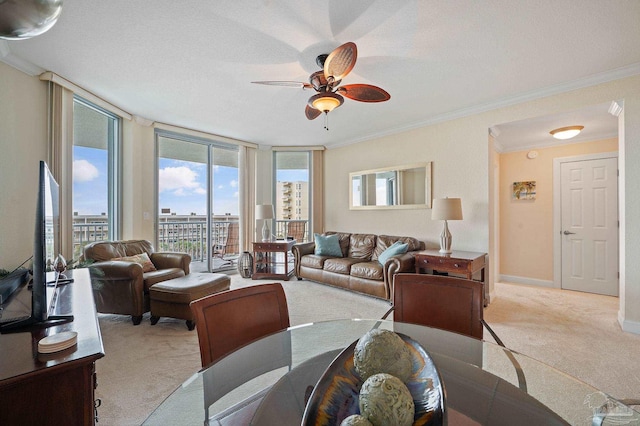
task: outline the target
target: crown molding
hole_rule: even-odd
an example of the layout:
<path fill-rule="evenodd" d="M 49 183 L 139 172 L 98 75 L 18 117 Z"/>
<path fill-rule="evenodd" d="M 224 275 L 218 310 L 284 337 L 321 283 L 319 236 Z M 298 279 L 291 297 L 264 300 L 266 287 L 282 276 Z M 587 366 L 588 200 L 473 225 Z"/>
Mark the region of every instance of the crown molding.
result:
<path fill-rule="evenodd" d="M 45 70 L 35 65 L 28 61 L 22 59 L 15 55 L 11 51 L 10 44 L 8 44 L 12 42 L 5 40 L 0 40 L 0 61 L 1 61 L 17 69 L 22 72 L 32 76 L 37 76 L 44 72 Z"/>
<path fill-rule="evenodd" d="M 525 92 L 520 94 L 477 105 L 470 107 L 432 116 L 424 120 L 411 123 L 374 134 L 369 134 L 362 137 L 332 144 L 328 148 L 336 148 L 362 142 L 411 130 L 478 114 L 497 109 L 511 106 L 579 89 L 634 76 L 640 74 L 640 62 L 605 72 L 595 74 L 568 82 L 547 87 L 542 89 Z"/>
<path fill-rule="evenodd" d="M 610 114 L 616 117 L 619 117 L 623 110 L 623 101 L 612 101 L 608 111 Z"/>

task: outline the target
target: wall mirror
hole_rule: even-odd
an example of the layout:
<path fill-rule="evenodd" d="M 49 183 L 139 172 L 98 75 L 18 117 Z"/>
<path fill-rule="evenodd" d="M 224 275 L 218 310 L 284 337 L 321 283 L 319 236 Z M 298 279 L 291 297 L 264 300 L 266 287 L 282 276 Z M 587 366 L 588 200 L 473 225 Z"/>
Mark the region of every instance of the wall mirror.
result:
<path fill-rule="evenodd" d="M 354 210 L 363 209 L 410 209 L 431 208 L 431 162 L 406 165 L 353 172 L 349 174 L 350 209 Z"/>

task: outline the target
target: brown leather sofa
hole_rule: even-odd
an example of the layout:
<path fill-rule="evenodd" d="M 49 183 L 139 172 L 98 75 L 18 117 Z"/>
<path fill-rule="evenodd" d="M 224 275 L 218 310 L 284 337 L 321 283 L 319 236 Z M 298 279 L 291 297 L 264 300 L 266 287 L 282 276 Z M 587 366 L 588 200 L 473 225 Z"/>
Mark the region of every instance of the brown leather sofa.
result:
<path fill-rule="evenodd" d="M 133 324 L 138 325 L 141 321 L 142 315 L 150 310 L 149 288 L 156 283 L 184 276 L 189 274 L 191 258 L 187 253 L 155 252 L 151 243 L 145 240 L 129 240 L 125 241 L 106 241 L 90 243 L 84 247 L 84 259 L 91 262 L 90 269 L 92 286 L 97 312 L 131 315 Z M 144 272 L 141 264 L 133 262 L 114 259 L 147 253 L 155 270 Z"/>
<path fill-rule="evenodd" d="M 294 245 L 292 250 L 295 262 L 295 274 L 298 279 L 305 279 L 351 290 L 390 300 L 393 293 L 393 276 L 400 272 L 414 272 L 414 257 L 412 252 L 426 249 L 424 242 L 411 237 L 404 237 L 368 234 L 354 234 L 339 232 L 327 232 L 323 235 L 338 234 L 343 257 L 320 256 L 315 254 L 315 242 L 311 242 Z M 378 256 L 396 241 L 409 244 L 408 252 L 400 255 L 393 256 L 382 266 L 378 261 Z"/>

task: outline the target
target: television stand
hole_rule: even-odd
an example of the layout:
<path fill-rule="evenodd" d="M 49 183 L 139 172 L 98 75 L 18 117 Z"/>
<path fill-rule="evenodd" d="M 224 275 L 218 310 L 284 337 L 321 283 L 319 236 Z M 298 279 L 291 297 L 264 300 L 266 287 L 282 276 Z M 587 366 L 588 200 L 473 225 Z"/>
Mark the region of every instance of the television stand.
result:
<path fill-rule="evenodd" d="M 53 315 L 42 321 L 36 320 L 35 318 L 31 317 L 3 324 L 0 325 L 0 333 L 6 334 L 7 333 L 11 333 L 29 331 L 36 328 L 45 328 L 57 326 L 74 321 L 74 315 Z"/>
<path fill-rule="evenodd" d="M 27 332 L 0 334 L 0 407 L 0 425 L 17 424 L 57 425 L 94 425 L 97 416 L 94 389 L 96 383 L 95 370 L 95 361 L 105 356 L 101 337 L 88 269 L 73 269 L 74 283 L 59 289 L 54 311 L 49 313 L 53 316 L 71 314 L 76 320 L 45 328 L 34 327 Z M 77 345 L 59 352 L 49 353 L 39 353 L 37 342 L 46 336 L 66 331 L 77 331 Z"/>

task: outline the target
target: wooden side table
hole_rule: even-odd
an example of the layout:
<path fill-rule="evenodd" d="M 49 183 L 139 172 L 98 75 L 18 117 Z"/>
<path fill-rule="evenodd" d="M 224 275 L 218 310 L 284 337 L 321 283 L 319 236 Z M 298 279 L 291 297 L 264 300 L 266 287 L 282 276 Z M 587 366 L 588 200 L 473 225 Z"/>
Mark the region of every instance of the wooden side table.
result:
<path fill-rule="evenodd" d="M 294 258 L 291 250 L 296 241 L 294 240 L 277 240 L 279 241 L 261 242 L 253 242 L 254 268 L 252 278 L 253 280 L 265 278 L 287 280 L 293 276 L 294 270 Z"/>
<path fill-rule="evenodd" d="M 429 270 L 440 272 L 452 273 L 465 275 L 467 279 L 472 279 L 475 273 L 480 272 L 480 279 L 484 284 L 485 278 L 484 274 L 485 268 L 485 257 L 486 253 L 482 253 L 461 251 L 454 251 L 450 254 L 445 254 L 441 253 L 437 250 L 423 250 L 415 254 L 415 272 L 420 274 L 422 270 Z"/>

